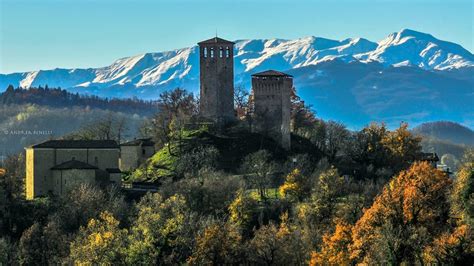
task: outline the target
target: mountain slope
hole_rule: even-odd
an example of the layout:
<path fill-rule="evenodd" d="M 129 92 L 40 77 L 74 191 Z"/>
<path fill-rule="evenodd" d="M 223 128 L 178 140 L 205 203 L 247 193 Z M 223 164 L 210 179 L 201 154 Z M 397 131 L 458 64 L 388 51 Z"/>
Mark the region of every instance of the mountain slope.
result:
<path fill-rule="evenodd" d="M 457 123 L 452 122 L 448 121 L 439 121 L 435 122 L 424 123 L 414 128 L 413 132 L 420 135 L 427 136 L 441 140 L 445 141 L 449 141 L 456 144 L 462 144 L 472 146 L 474 147 L 474 131 L 468 128 Z"/>
<path fill-rule="evenodd" d="M 340 41 L 317 37 L 308 37 L 295 40 L 270 39 L 266 40 L 236 40 L 235 73 L 237 77 L 243 77 L 255 72 L 271 68 L 283 70 L 292 69 L 321 63 L 330 60 L 339 59 L 345 62 L 359 61 L 364 62 L 376 61 L 388 66 L 395 66 L 408 65 L 420 67 L 427 70 L 440 70 L 453 69 L 474 66 L 474 56 L 468 51 L 456 44 L 439 40 L 428 34 L 418 32 L 411 30 L 403 30 L 397 33 L 392 33 L 378 44 L 362 38 L 348 39 Z M 158 88 L 195 81 L 198 76 L 198 61 L 197 46 L 165 52 L 150 53 L 119 59 L 109 66 L 93 69 L 54 69 L 4 75 L 0 75 L 0 88 L 5 89 L 8 84 L 25 88 L 47 84 L 56 87 L 83 89 L 86 92 L 91 92 L 86 88 L 97 89 L 109 88 L 114 86 L 127 88 L 135 86 L 140 96 L 140 87 L 154 86 Z M 127 92 L 118 91 L 116 96 Z"/>
<path fill-rule="evenodd" d="M 361 38 L 334 40 L 318 37 L 308 37 L 294 40 L 274 39 L 236 40 L 234 65 L 235 83 L 250 88 L 250 75 L 258 71 L 274 69 L 291 73 L 294 77 L 296 86 L 305 101 L 313 105 L 321 117 L 343 121 L 351 127 L 359 127 L 373 120 L 382 121 L 395 125 L 403 120 L 417 124 L 430 120 L 452 120 L 474 126 L 474 111 L 471 106 L 474 99 L 474 55 L 457 44 L 439 40 L 431 35 L 411 30 L 402 30 L 389 36 L 378 43 Z M 105 97 L 138 97 L 144 99 L 155 99 L 161 92 L 181 86 L 194 93 L 199 92 L 199 62 L 197 46 L 164 52 L 150 53 L 119 59 L 109 66 L 99 68 L 42 70 L 25 73 L 0 74 L 0 91 L 5 90 L 8 84 L 26 88 L 33 86 L 61 87 L 73 92 L 93 94 Z"/>

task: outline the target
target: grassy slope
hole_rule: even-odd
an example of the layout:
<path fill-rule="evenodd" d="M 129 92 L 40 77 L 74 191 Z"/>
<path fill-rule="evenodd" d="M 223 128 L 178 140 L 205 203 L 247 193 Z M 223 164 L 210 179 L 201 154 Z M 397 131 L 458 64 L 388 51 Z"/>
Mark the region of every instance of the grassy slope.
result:
<path fill-rule="evenodd" d="M 320 152 L 308 141 L 298 136 L 292 136 L 292 150 L 289 152 L 284 150 L 274 141 L 260 134 L 247 132 L 232 132 L 221 135 L 212 134 L 203 129 L 201 130 L 186 131 L 184 134 L 184 144 L 182 148 L 185 152 L 199 145 L 215 147 L 219 152 L 219 163 L 218 168 L 226 171 L 236 173 L 241 164 L 243 159 L 248 155 L 261 149 L 265 149 L 269 151 L 277 161 L 285 161 L 290 154 L 307 153 L 316 156 L 320 156 Z M 176 156 L 170 155 L 168 146 L 165 146 L 149 159 L 145 166 L 139 168 L 132 172 L 129 178 L 130 181 L 141 181 L 154 182 L 158 181 L 160 177 L 173 175 L 174 169 L 174 164 L 177 160 Z M 177 154 L 178 148 L 176 144 L 172 143 L 170 149 L 173 154 Z"/>

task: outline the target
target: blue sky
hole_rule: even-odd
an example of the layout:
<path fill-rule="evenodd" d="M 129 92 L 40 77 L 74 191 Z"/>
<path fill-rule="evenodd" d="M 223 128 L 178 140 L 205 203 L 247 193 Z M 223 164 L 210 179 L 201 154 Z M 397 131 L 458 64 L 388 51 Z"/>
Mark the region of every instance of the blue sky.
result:
<path fill-rule="evenodd" d="M 190 46 L 201 40 L 212 37 L 217 29 L 219 36 L 231 40 L 253 38 L 298 38 L 312 35 L 329 38 L 342 39 L 349 37 L 362 37 L 378 42 L 390 33 L 405 28 L 431 33 L 437 38 L 458 43 L 468 50 L 473 51 L 473 17 L 474 9 L 472 0 L 341 0 L 337 1 L 297 0 L 289 1 L 275 0 L 209 0 L 205 1 L 189 0 L 148 1 L 142 0 L 0 0 L 0 73 L 7 73 L 56 68 L 95 67 L 108 65 L 118 58 L 148 52 L 161 51 Z"/>

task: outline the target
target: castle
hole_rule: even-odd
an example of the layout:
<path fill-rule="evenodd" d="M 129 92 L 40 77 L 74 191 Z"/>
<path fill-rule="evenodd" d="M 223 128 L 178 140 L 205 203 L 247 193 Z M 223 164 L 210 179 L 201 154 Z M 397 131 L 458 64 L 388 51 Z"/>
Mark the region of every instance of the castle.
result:
<path fill-rule="evenodd" d="M 224 125 L 236 119 L 234 108 L 234 70 L 233 51 L 234 43 L 217 37 L 197 43 L 199 44 L 200 69 L 200 115 L 212 121 L 220 126 Z M 268 70 L 252 75 L 252 90 L 254 111 L 253 114 L 256 124 L 251 130 L 265 134 L 273 138 L 285 149 L 290 149 L 291 145 L 290 138 L 291 92 L 293 85 L 293 76 L 284 73 L 272 70 Z"/>
<path fill-rule="evenodd" d="M 114 183 L 121 186 L 121 179 L 122 171 L 130 171 L 135 169 L 155 153 L 154 144 L 150 139 L 138 139 L 118 145 L 115 141 L 107 140 L 51 140 L 25 148 L 26 152 L 26 199 L 31 199 L 49 194 L 61 195 L 74 188 L 77 184 L 88 183 Z M 220 128 L 236 120 L 234 105 L 234 43 L 220 38 L 216 37 L 198 43 L 200 59 L 200 116 L 216 124 Z M 271 137 L 285 149 L 290 149 L 291 145 L 290 139 L 291 93 L 293 86 L 293 76 L 272 70 L 252 74 L 252 87 L 253 117 L 254 123 L 252 131 L 261 133 Z"/>

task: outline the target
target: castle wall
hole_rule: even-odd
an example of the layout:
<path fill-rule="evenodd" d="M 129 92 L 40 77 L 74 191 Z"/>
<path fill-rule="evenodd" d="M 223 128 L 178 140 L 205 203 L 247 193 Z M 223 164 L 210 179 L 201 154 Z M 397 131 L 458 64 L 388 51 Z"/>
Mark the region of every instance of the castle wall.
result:
<path fill-rule="evenodd" d="M 200 114 L 204 117 L 208 118 L 217 122 L 224 122 L 231 121 L 235 118 L 234 109 L 234 101 L 233 103 L 234 92 L 233 45 L 226 43 L 213 43 L 211 44 L 200 44 Z"/>

